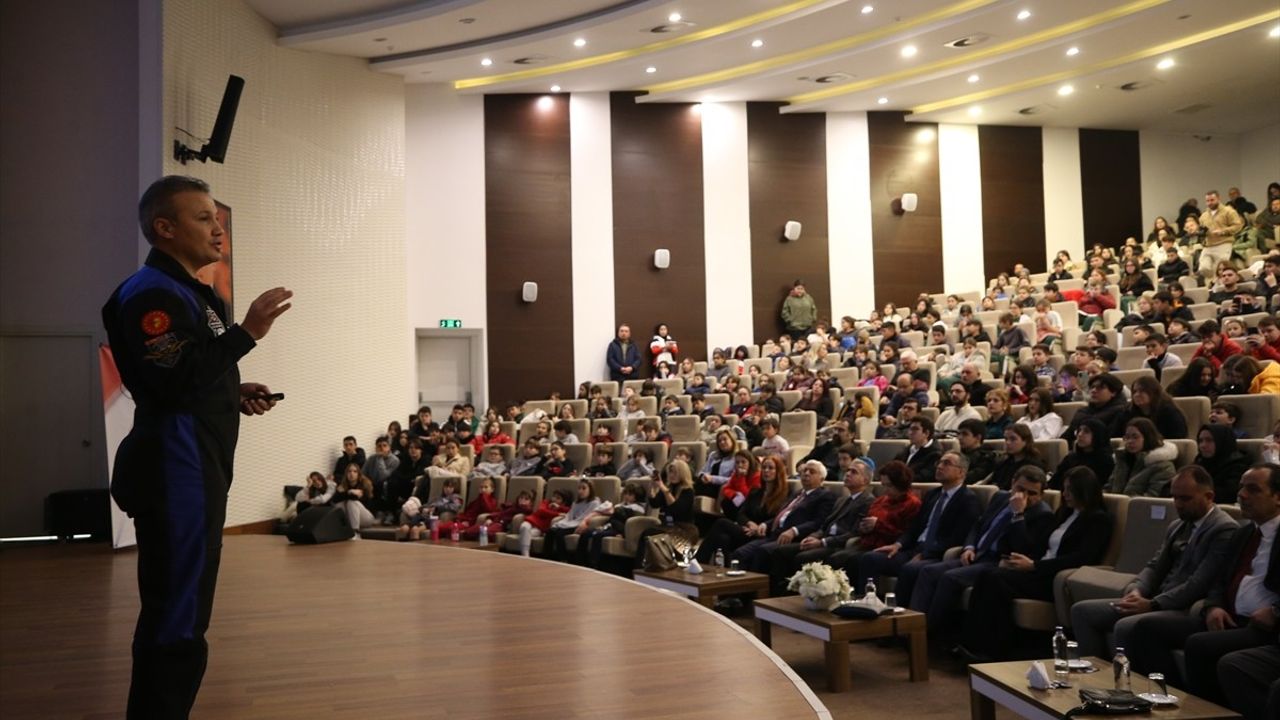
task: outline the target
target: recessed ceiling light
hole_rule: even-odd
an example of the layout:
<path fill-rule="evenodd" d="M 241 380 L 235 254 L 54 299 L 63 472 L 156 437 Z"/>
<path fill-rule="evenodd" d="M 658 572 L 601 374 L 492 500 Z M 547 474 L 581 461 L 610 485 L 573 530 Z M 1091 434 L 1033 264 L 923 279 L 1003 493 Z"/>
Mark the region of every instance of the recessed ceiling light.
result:
<path fill-rule="evenodd" d="M 900 52 L 902 57 L 907 58 L 914 57 L 918 51 L 915 45 L 907 45 L 902 48 Z"/>
<path fill-rule="evenodd" d="M 1268 34 L 1269 38 L 1280 38 L 1280 25 L 1277 25 L 1270 30 Z"/>
<path fill-rule="evenodd" d="M 982 108 L 979 106 L 971 106 L 968 110 L 968 114 L 972 117 L 976 117 L 982 115 Z"/>
<path fill-rule="evenodd" d="M 653 66 L 650 66 L 645 69 L 646 74 L 647 73 L 652 74 L 657 72 L 657 68 Z"/>
<path fill-rule="evenodd" d="M 1175 61 L 1171 58 L 1164 58 L 1157 63 L 1156 67 L 1160 70 L 1166 70 L 1173 67 L 1175 65 Z"/>
<path fill-rule="evenodd" d="M 546 111 L 552 108 L 554 103 L 553 99 L 549 96 L 541 96 L 537 102 L 537 107 L 539 110 Z"/>
<path fill-rule="evenodd" d="M 861 9 L 861 13 L 865 15 L 866 14 L 870 14 L 875 8 L 871 5 L 864 5 Z"/>
<path fill-rule="evenodd" d="M 552 85 L 550 89 L 551 92 L 555 93 L 559 93 L 562 89 L 561 86 L 557 85 Z"/>
<path fill-rule="evenodd" d="M 585 46 L 588 42 L 583 38 L 578 38 L 573 41 L 574 46 L 580 48 Z"/>
<path fill-rule="evenodd" d="M 491 66 L 493 63 L 492 59 L 486 57 L 481 60 L 480 63 L 482 66 L 487 67 Z"/>
<path fill-rule="evenodd" d="M 1066 96 L 1072 94 L 1074 91 L 1074 87 L 1068 84 L 1060 87 L 1057 92 L 1059 96 Z"/>
<path fill-rule="evenodd" d="M 1022 10 L 1016 16 L 1018 20 L 1025 20 L 1031 17 L 1031 12 L 1028 10 Z"/>
<path fill-rule="evenodd" d="M 880 97 L 876 100 L 878 104 L 883 105 L 888 103 L 888 98 L 886 97 Z"/>
<path fill-rule="evenodd" d="M 1072 46 L 1066 50 L 1066 56 L 1073 57 L 1079 54 L 1080 51 L 1078 47 Z"/>
<path fill-rule="evenodd" d="M 970 84 L 979 82 L 980 78 L 979 74 L 972 74 L 967 77 L 967 82 L 972 83 Z"/>
<path fill-rule="evenodd" d="M 763 47 L 764 41 L 760 39 L 756 39 L 751 42 L 751 47 L 756 48 Z"/>
<path fill-rule="evenodd" d="M 682 15 L 677 12 L 672 12 L 668 17 L 668 21 L 672 23 L 679 23 L 682 19 Z"/>

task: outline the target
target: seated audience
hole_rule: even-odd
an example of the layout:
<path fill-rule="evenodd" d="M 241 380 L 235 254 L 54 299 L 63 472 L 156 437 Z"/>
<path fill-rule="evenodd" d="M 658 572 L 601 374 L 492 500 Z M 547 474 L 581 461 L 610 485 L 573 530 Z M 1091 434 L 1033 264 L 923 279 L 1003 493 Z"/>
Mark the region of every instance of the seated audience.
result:
<path fill-rule="evenodd" d="M 1020 468 L 1029 465 L 1045 470 L 1044 461 L 1035 445 L 1029 428 L 1024 425 L 1011 425 L 1004 432 L 1005 452 L 998 459 L 990 477 L 985 483 L 997 486 L 1000 490 L 1007 490 L 1011 487 L 1012 479 Z"/>
<path fill-rule="evenodd" d="M 1132 383 L 1131 400 L 1124 410 L 1116 418 L 1112 426 L 1113 434 L 1121 434 L 1128 421 L 1137 418 L 1146 418 L 1152 421 L 1164 439 L 1184 439 L 1189 436 L 1185 417 L 1158 380 L 1151 377 L 1139 377 Z"/>
<path fill-rule="evenodd" d="M 780 422 L 772 417 L 768 417 L 760 423 L 764 438 L 758 449 L 758 453 L 762 456 L 776 456 L 785 460 L 790 449 L 789 442 L 780 433 Z"/>
<path fill-rule="evenodd" d="M 1158 333 L 1154 333 L 1148 336 L 1144 342 L 1147 352 L 1147 356 L 1144 362 L 1144 367 L 1151 369 L 1155 374 L 1155 379 L 1160 380 L 1164 369 L 1174 367 L 1182 367 L 1183 363 L 1180 357 L 1168 351 L 1169 341 L 1167 337 Z"/>
<path fill-rule="evenodd" d="M 1018 424 L 1027 425 L 1035 441 L 1057 439 L 1062 433 L 1064 425 L 1062 418 L 1054 410 L 1054 403 L 1051 392 L 1045 388 L 1037 388 L 1029 393 L 1026 404 L 1025 414 L 1018 420 Z"/>
<path fill-rule="evenodd" d="M 1107 485 L 1107 492 L 1135 496 L 1158 497 L 1169 497 L 1169 484 L 1175 473 L 1174 461 L 1179 453 L 1173 443 L 1165 443 L 1154 423 L 1146 418 L 1135 418 L 1125 424 L 1122 436 L 1122 448 L 1115 450 L 1115 467 Z"/>
<path fill-rule="evenodd" d="M 1270 363 L 1264 367 L 1250 355 L 1237 355 L 1228 359 L 1222 367 L 1223 383 L 1223 394 L 1280 394 L 1280 363 Z"/>
<path fill-rule="evenodd" d="M 781 459 L 770 457 L 760 462 L 759 483 L 748 495 L 745 502 L 738 506 L 734 506 L 711 524 L 695 556 L 698 561 L 705 565 L 712 563 L 717 550 L 723 551 L 727 557 L 734 551 L 751 540 L 766 537 L 768 533 L 768 523 L 774 519 L 788 500 L 788 487 L 785 464 Z"/>
<path fill-rule="evenodd" d="M 594 527 L 590 527 L 580 534 L 573 563 L 602 570 L 604 538 L 624 535 L 627 522 L 630 518 L 644 516 L 647 511 L 645 490 L 638 483 L 630 482 L 622 487 L 619 503 L 606 507 L 602 505 L 594 515 L 607 518 L 604 524 Z"/>
<path fill-rule="evenodd" d="M 745 450 L 737 450 L 734 455 L 734 470 L 727 481 L 722 487 L 720 493 L 720 508 L 723 515 L 732 515 L 745 504 L 751 492 L 761 486 L 761 471 L 754 455 Z"/>
<path fill-rule="evenodd" d="M 464 537 L 470 528 L 475 528 L 478 537 L 478 529 L 481 518 L 496 512 L 499 508 L 499 504 L 494 495 L 494 481 L 490 478 L 486 477 L 479 480 L 479 490 L 477 496 L 470 502 L 450 520 L 438 524 L 435 531 L 441 536 L 447 536 L 452 534 L 453 530 L 457 529 L 460 535 Z"/>
<path fill-rule="evenodd" d="M 376 507 L 377 500 L 375 496 L 372 481 L 362 473 L 359 465 L 353 461 L 346 464 L 342 478 L 338 483 L 332 498 L 333 505 L 345 513 L 349 527 L 356 531 L 358 536 L 359 530 L 374 525 L 376 521 L 371 508 Z"/>
<path fill-rule="evenodd" d="M 568 535 L 586 532 L 589 520 L 599 509 L 612 506 L 597 496 L 591 481 L 584 478 L 578 482 L 576 499 L 565 514 L 552 521 L 551 525 L 544 533 L 544 540 L 542 550 L 542 557 L 555 560 L 563 560 L 566 551 L 564 540 Z"/>
<path fill-rule="evenodd" d="M 765 535 L 750 540 L 733 551 L 730 557 L 739 561 L 742 569 L 766 574 L 770 572 L 773 551 L 776 547 L 794 542 L 818 529 L 820 522 L 830 514 L 835 502 L 835 494 L 823 487 L 826 474 L 826 467 L 815 461 L 808 461 L 800 465 L 801 491 L 791 498 L 772 522 L 767 523 Z"/>
<path fill-rule="evenodd" d="M 1206 424 L 1200 428 L 1197 434 L 1198 452 L 1193 464 L 1204 469 L 1212 481 L 1212 486 L 1217 497 L 1226 498 L 1228 503 L 1237 496 L 1241 478 L 1250 466 L 1250 459 L 1246 453 L 1238 448 L 1236 436 L 1227 425 Z"/>
<path fill-rule="evenodd" d="M 343 439 L 342 452 L 334 466 L 333 476 L 337 478 L 344 478 L 346 474 L 346 469 L 349 464 L 353 464 L 362 469 L 366 459 L 366 454 L 363 448 L 358 448 L 355 436 L 347 436 Z"/>
<path fill-rule="evenodd" d="M 292 522 L 300 512 L 310 508 L 328 505 L 336 492 L 336 484 L 319 472 L 312 471 L 308 476 L 307 484 L 300 489 L 281 515 L 280 520 L 286 523 Z"/>
<path fill-rule="evenodd" d="M 1237 403 L 1219 401 L 1212 404 L 1209 419 L 1209 424 L 1227 426 L 1236 439 L 1244 439 L 1247 433 L 1240 427 L 1240 423 L 1243 418 L 1243 412 Z"/>
<path fill-rule="evenodd" d="M 792 410 L 809 411 L 816 413 L 818 427 L 823 427 L 830 421 L 833 414 L 833 403 L 826 384 L 820 380 L 815 380 L 809 387 L 802 392 L 802 398 Z"/>
<path fill-rule="evenodd" d="M 1206 397 L 1212 401 L 1216 400 L 1221 391 L 1216 382 L 1217 369 L 1208 358 L 1200 357 L 1192 360 L 1188 365 L 1183 375 L 1169 386 L 1169 392 L 1174 397 Z"/>
<path fill-rule="evenodd" d="M 568 511 L 571 501 L 570 493 L 562 489 L 553 490 L 550 498 L 545 498 L 532 513 L 525 515 L 517 530 L 520 554 L 529 558 L 533 539 L 542 536 L 544 532 L 550 529 L 552 523 Z"/>
<path fill-rule="evenodd" d="M 692 545 L 697 544 L 699 536 L 698 530 L 694 522 L 694 492 L 691 470 L 686 463 L 676 460 L 667 464 L 660 474 L 655 476 L 649 488 L 649 506 L 657 510 L 662 520 L 662 525 L 648 528 L 640 535 L 635 562 L 635 567 L 643 567 L 647 548 L 647 538 L 655 535 L 668 534 Z"/>
<path fill-rule="evenodd" d="M 594 464 L 584 469 L 583 474 L 587 478 L 615 476 L 619 473 L 613 461 L 613 448 L 608 444 L 600 443 L 595 445 L 593 453 Z"/>
<path fill-rule="evenodd" d="M 1062 491 L 1062 482 L 1069 472 L 1077 467 L 1087 467 L 1099 478 L 1110 478 L 1115 468 L 1115 460 L 1112 448 L 1110 427 L 1097 418 L 1084 421 L 1078 428 L 1071 451 L 1064 457 L 1055 471 L 1049 484 L 1050 489 Z"/>
<path fill-rule="evenodd" d="M 565 444 L 558 441 L 549 445 L 548 456 L 540 466 L 539 473 L 544 479 L 550 479 L 558 477 L 569 477 L 577 474 L 577 469 L 572 461 L 568 459 Z"/>
<path fill-rule="evenodd" d="M 1208 320 L 1200 325 L 1198 332 L 1201 345 L 1193 355 L 1193 359 L 1202 358 L 1208 359 L 1215 369 L 1220 369 L 1227 359 L 1236 355 L 1240 355 L 1243 351 L 1239 344 L 1224 335 L 1218 323 L 1212 320 Z"/>
<path fill-rule="evenodd" d="M 1113 519 L 1104 507 L 1102 483 L 1088 468 L 1076 468 L 1065 479 L 1056 527 L 1048 537 L 1046 544 L 1037 546 L 1032 554 L 1013 552 L 1000 562 L 996 570 L 982 576 L 976 581 L 963 626 L 960 653 L 970 662 L 1008 659 L 1012 651 L 1014 630 L 1013 603 L 1018 597 L 1053 601 L 1053 580 L 1060 570 L 1099 563 L 1108 547 L 1113 529 Z"/>
<path fill-rule="evenodd" d="M 1006 429 L 1013 424 L 1013 419 L 1010 413 L 1011 409 L 1009 395 L 1004 389 L 997 388 L 988 393 L 986 405 L 988 412 L 988 418 L 986 422 L 986 439 L 999 439 L 1004 436 Z"/>
<path fill-rule="evenodd" d="M 850 458 L 849 469 L 840 476 L 849 494 L 837 500 L 830 514 L 822 520 L 817 528 L 797 542 L 779 545 L 774 549 L 771 565 L 773 587 L 780 593 L 784 591 L 789 578 L 805 564 L 824 561 L 853 542 L 859 536 L 859 528 L 875 498 L 869 486 L 875 464 L 868 458 Z"/>
<path fill-rule="evenodd" d="M 962 383 L 956 382 L 950 386 L 949 392 L 951 403 L 939 416 L 935 428 L 938 433 L 954 434 L 964 422 L 970 420 L 981 420 L 981 416 L 977 410 L 969 404 L 969 388 Z"/>

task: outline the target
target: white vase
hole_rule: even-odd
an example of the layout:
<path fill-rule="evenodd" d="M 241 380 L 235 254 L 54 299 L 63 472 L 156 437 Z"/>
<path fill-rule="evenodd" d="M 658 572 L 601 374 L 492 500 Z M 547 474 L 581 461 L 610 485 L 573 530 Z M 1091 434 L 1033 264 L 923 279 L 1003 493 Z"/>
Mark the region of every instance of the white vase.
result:
<path fill-rule="evenodd" d="M 821 596 L 816 598 L 804 597 L 805 603 L 808 608 L 812 610 L 823 611 L 828 611 L 835 607 L 838 603 L 838 597 L 834 594 Z"/>

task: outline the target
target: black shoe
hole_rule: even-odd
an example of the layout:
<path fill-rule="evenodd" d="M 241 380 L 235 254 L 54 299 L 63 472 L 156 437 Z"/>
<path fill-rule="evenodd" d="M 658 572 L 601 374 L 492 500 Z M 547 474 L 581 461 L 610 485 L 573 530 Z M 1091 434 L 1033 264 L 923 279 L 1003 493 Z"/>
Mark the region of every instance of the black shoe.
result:
<path fill-rule="evenodd" d="M 952 655 L 969 665 L 986 663 L 991 661 L 991 658 L 972 651 L 961 644 L 957 644 L 950 651 Z"/>

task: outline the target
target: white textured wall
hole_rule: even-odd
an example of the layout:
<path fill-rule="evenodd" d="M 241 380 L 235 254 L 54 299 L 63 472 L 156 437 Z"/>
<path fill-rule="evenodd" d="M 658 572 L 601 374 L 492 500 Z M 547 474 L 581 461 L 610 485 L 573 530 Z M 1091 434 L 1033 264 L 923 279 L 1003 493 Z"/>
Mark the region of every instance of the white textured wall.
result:
<path fill-rule="evenodd" d="M 828 240 L 831 283 L 833 324 L 837 326 L 842 316 L 866 317 L 875 306 L 870 189 L 869 140 L 866 113 L 828 113 L 826 125 L 828 215 Z"/>
<path fill-rule="evenodd" d="M 1042 132 L 1045 226 L 1046 231 L 1044 253 L 1049 268 L 1058 250 L 1067 250 L 1075 260 L 1081 260 L 1084 254 L 1083 215 L 1079 137 L 1077 128 L 1054 128 L 1044 127 Z"/>
<path fill-rule="evenodd" d="M 234 278 L 238 320 L 257 293 L 280 284 L 295 290 L 294 308 L 281 317 L 269 336 L 240 363 L 244 380 L 265 383 L 288 396 L 271 414 L 243 422 L 226 523 L 233 525 L 273 518 L 281 508 L 281 485 L 298 482 L 312 469 L 330 468 L 343 434 L 355 434 L 366 448 L 388 421 L 412 411 L 412 337 L 406 315 L 405 234 L 405 137 L 404 93 L 401 78 L 369 72 L 363 60 L 283 49 L 275 45 L 275 29 L 239 0 L 167 0 L 165 7 L 164 125 L 208 134 L 229 72 L 247 80 L 225 164 L 183 166 L 167 160 L 165 171 L 196 174 L 209 181 L 216 196 L 233 208 Z"/>
<path fill-rule="evenodd" d="M 1240 136 L 1241 171 L 1237 185 L 1245 196 L 1262 210 L 1267 185 L 1272 182 L 1280 182 L 1280 123 L 1246 133 Z"/>
<path fill-rule="evenodd" d="M 708 354 L 712 348 L 741 345 L 753 338 L 751 283 L 742 280 L 751 277 L 751 260 L 746 103 L 702 103 L 703 174 L 707 333 Z"/>
<path fill-rule="evenodd" d="M 944 283 L 944 292 L 953 293 L 971 291 L 985 286 L 981 177 L 978 126 L 941 124 L 938 127 L 938 143 Z"/>
<path fill-rule="evenodd" d="M 584 93 L 570 96 L 571 156 L 571 240 L 574 360 L 575 383 L 609 377 L 604 352 L 616 333 L 614 314 L 615 306 L 614 279 L 610 102 L 608 93 Z"/>
<path fill-rule="evenodd" d="M 409 324 L 416 328 L 438 328 L 439 319 L 460 319 L 465 328 L 484 328 L 488 312 L 484 282 L 486 272 L 483 97 L 460 95 L 442 83 L 405 85 L 405 216 L 407 243 L 403 273 L 407 286 Z"/>
<path fill-rule="evenodd" d="M 1203 210 L 1205 193 L 1211 189 L 1218 189 L 1225 199 L 1228 187 L 1240 185 L 1241 155 L 1239 137 L 1234 135 L 1211 135 L 1207 141 L 1188 134 L 1139 131 L 1141 193 L 1144 228 L 1149 229 L 1157 216 L 1163 216 L 1171 222 L 1176 220 L 1178 209 L 1189 198 L 1197 198 Z"/>

